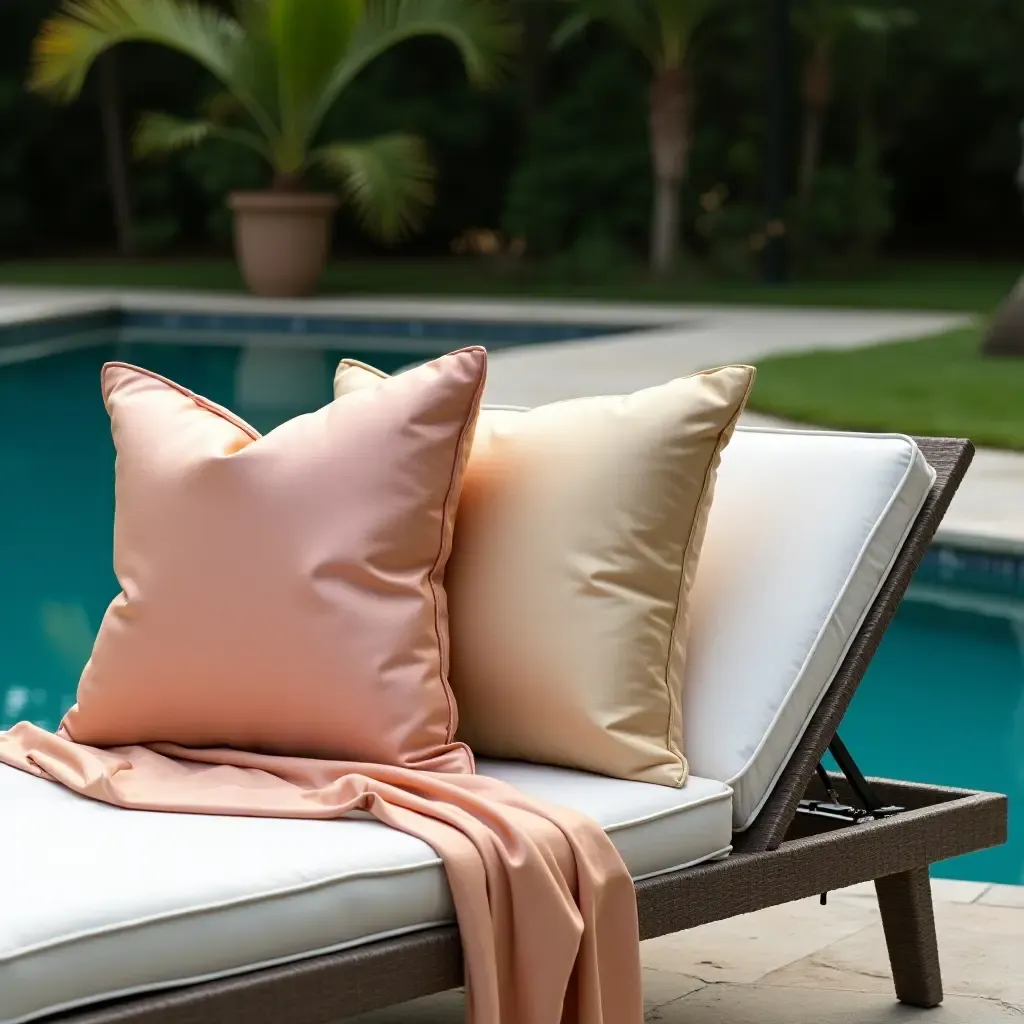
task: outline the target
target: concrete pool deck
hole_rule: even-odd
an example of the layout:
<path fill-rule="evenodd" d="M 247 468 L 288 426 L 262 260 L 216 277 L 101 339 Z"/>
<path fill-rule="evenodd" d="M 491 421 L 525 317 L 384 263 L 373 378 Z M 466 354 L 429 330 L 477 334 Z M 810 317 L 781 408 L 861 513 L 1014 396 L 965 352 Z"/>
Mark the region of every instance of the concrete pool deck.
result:
<path fill-rule="evenodd" d="M 932 882 L 947 1001 L 934 1011 L 912 1011 L 895 1003 L 877 906 L 870 885 L 831 894 L 826 908 L 811 899 L 643 943 L 647 1020 L 676 1024 L 892 1024 L 919 1019 L 940 1024 L 983 1024 L 1024 1020 L 1024 887 L 938 880 Z M 970 318 L 930 314 L 525 302 L 321 299 L 288 304 L 231 296 L 105 291 L 0 288 L 0 325 L 44 317 L 127 308 L 367 317 L 600 322 L 640 328 L 629 334 L 594 340 L 497 350 L 491 356 L 487 400 L 498 404 L 532 404 L 580 395 L 631 390 L 712 365 L 790 351 L 848 347 L 928 335 L 967 323 Z M 981 451 L 942 530 L 946 539 L 996 550 L 1024 550 L 1024 455 Z M 459 1024 L 464 1017 L 460 993 L 449 993 L 355 1019 L 353 1024 Z M 752 414 L 745 422 L 765 422 Z"/>

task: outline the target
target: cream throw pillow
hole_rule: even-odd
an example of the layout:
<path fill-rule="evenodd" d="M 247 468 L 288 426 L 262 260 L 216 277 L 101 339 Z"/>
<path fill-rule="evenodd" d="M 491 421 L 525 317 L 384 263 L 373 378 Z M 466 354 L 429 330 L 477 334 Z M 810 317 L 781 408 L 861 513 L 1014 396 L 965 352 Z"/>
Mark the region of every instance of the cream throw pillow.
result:
<path fill-rule="evenodd" d="M 573 767 L 625 779 L 681 787 L 686 777 L 680 706 L 684 678 L 689 596 L 705 531 L 720 455 L 746 402 L 755 374 L 751 367 L 730 365 L 625 396 L 574 399 L 524 411 L 484 409 L 479 419 L 456 520 L 452 554 L 444 577 L 450 612 L 451 683 L 459 708 L 459 737 L 482 756 Z M 345 359 L 335 377 L 335 396 L 382 384 L 384 373 Z"/>

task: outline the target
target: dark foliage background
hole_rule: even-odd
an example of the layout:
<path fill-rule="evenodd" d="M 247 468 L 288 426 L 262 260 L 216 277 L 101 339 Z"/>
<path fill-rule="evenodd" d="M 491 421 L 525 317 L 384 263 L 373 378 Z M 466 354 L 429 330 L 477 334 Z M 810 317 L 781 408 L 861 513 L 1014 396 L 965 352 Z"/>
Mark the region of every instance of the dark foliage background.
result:
<path fill-rule="evenodd" d="M 439 198 L 426 231 L 405 247 L 409 254 L 444 250 L 466 228 L 499 228 L 527 240 L 530 252 L 585 269 L 643 255 L 648 229 L 650 192 L 646 134 L 646 68 L 622 42 L 599 28 L 555 55 L 545 43 L 557 14 L 537 0 L 520 0 L 527 41 L 515 76 L 499 89 L 482 94 L 468 88 L 452 50 L 431 40 L 409 43 L 369 68 L 332 116 L 329 129 L 358 136 L 396 127 L 418 131 L 430 141 L 441 170 Z M 821 171 L 811 201 L 793 224 L 796 253 L 850 260 L 874 254 L 878 245 L 923 255 L 1005 255 L 1019 251 L 1024 211 L 1013 178 L 1020 159 L 1024 90 L 1019 53 L 1024 34 L 1024 6 L 1000 0 L 904 0 L 920 21 L 885 44 L 855 38 L 841 49 L 836 70 L 836 98 L 826 128 Z M 0 255 L 17 256 L 110 252 L 114 235 L 96 81 L 91 77 L 80 103 L 60 109 L 22 90 L 30 41 L 54 0 L 21 0 L 0 6 Z M 697 127 L 684 203 L 687 243 L 726 273 L 747 273 L 761 214 L 767 61 L 762 4 L 754 0 L 723 0 L 693 48 L 698 100 Z M 228 188 L 263 185 L 265 172 L 243 152 L 212 146 L 159 163 L 131 165 L 135 234 L 142 252 L 195 253 L 227 248 L 229 223 L 222 203 Z M 120 90 L 128 126 L 144 108 L 192 114 L 212 85 L 184 59 L 143 45 L 119 54 Z M 338 222 L 339 243 L 348 251 L 373 251 L 344 216 Z M 796 164 L 800 69 L 794 64 L 791 150 Z"/>

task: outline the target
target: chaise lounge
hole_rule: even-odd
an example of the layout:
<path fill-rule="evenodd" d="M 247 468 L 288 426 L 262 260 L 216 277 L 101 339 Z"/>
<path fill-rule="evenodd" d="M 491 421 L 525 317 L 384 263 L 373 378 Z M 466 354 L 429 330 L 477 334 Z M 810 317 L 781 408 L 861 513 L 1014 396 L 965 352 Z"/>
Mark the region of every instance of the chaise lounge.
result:
<path fill-rule="evenodd" d="M 544 799 L 574 807 L 598 820 L 612 837 L 635 880 L 642 939 L 657 936 L 874 879 L 899 1001 L 931 1007 L 943 999 L 927 869 L 932 863 L 1004 842 L 1006 834 L 1005 796 L 864 778 L 836 734 L 846 709 L 972 457 L 967 441 L 740 429 L 725 452 L 695 587 L 684 713 L 684 747 L 693 772 L 682 789 L 616 780 L 536 764 L 481 762 L 480 769 Z M 46 1020 L 72 1024 L 322 1024 L 462 984 L 459 936 L 441 862 L 425 843 L 361 817 L 324 822 L 128 812 L 82 798 L 60 787 L 0 765 L 0 814 L 6 839 L 0 857 L 0 1024 Z M 829 748 L 844 772 L 830 776 L 819 765 Z"/>

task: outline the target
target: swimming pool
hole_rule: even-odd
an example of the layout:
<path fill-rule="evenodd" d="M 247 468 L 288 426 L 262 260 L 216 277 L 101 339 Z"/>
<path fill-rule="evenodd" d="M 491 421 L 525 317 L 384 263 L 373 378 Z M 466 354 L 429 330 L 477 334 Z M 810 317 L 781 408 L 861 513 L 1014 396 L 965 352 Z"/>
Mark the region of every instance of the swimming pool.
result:
<path fill-rule="evenodd" d="M 324 338 L 324 345 L 190 345 L 117 340 L 109 330 L 105 339 L 90 337 L 89 347 L 0 366 L 0 562 L 0 729 L 24 718 L 52 729 L 73 701 L 77 679 L 104 610 L 117 588 L 112 571 L 113 453 L 107 418 L 99 394 L 99 367 L 110 358 L 141 364 L 230 407 L 261 430 L 330 400 L 334 367 L 342 354 L 365 359 L 389 371 L 429 354 L 430 344 L 455 348 L 459 338 L 398 346 L 399 351 L 368 350 Z M 932 557 L 897 616 L 847 716 L 841 735 L 867 774 L 1007 792 L 1011 795 L 1010 844 L 936 866 L 938 876 L 1024 884 L 1024 659 L 1024 572 L 994 571 L 989 563 L 941 552 Z"/>

